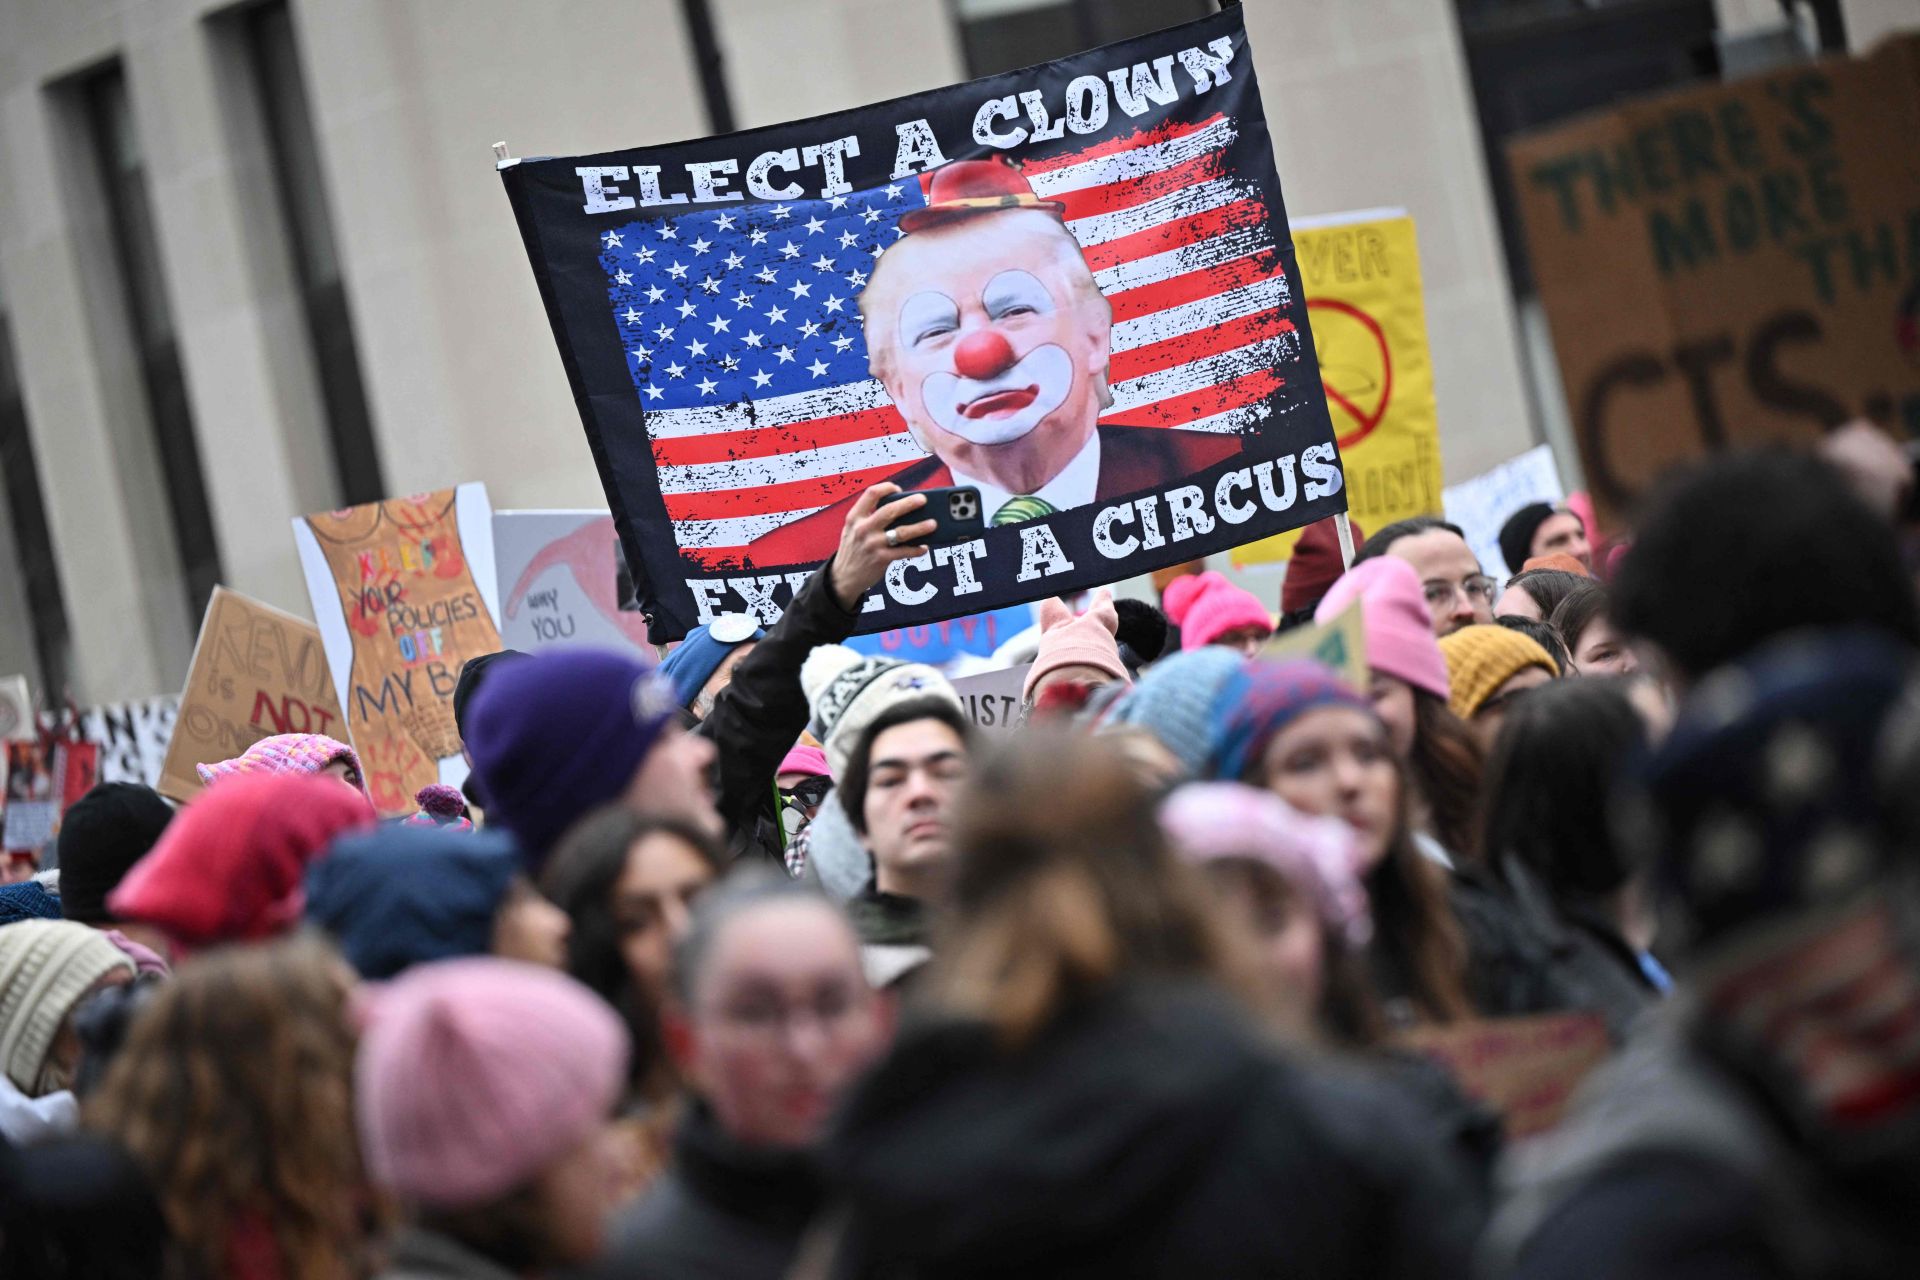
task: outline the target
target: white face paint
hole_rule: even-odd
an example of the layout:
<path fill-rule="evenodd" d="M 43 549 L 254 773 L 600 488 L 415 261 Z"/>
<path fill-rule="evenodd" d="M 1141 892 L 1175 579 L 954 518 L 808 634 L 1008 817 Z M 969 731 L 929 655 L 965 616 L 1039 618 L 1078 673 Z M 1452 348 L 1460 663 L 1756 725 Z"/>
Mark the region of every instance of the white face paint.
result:
<path fill-rule="evenodd" d="M 960 307 L 951 297 L 936 291 L 922 291 L 905 300 L 899 315 L 899 343 L 910 362 L 934 359 L 947 366 L 925 374 L 919 386 L 926 415 L 936 426 L 978 446 L 1007 444 L 1026 436 L 1064 403 L 1074 387 L 1073 357 L 1058 343 L 1045 343 L 1019 355 L 1017 344 L 1023 332 L 1043 332 L 1057 316 L 1058 305 L 1039 279 L 1023 269 L 1001 271 L 986 282 L 979 301 L 987 322 L 1008 339 L 1007 352 L 1018 356 L 1005 368 L 983 378 L 950 371 L 955 362 L 954 348 L 968 339 L 960 333 Z"/>

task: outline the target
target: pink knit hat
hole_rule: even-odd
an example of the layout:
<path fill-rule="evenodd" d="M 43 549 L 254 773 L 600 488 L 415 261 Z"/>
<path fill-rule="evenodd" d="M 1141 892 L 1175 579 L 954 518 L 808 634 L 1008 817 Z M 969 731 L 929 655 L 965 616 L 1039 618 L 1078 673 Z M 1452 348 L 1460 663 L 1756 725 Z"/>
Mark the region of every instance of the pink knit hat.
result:
<path fill-rule="evenodd" d="M 1366 654 L 1369 667 L 1443 699 L 1449 698 L 1448 668 L 1432 632 L 1431 616 L 1416 572 L 1407 562 L 1391 556 L 1381 556 L 1361 563 L 1340 578 L 1329 590 L 1315 611 L 1316 623 L 1328 623 L 1359 598 L 1364 622 Z"/>
<path fill-rule="evenodd" d="M 1326 928 L 1336 931 L 1349 948 L 1362 949 L 1372 937 L 1369 899 L 1359 876 L 1357 841 L 1353 828 L 1339 819 L 1302 814 L 1271 793 L 1235 782 L 1192 783 L 1176 789 L 1160 807 L 1161 824 L 1185 861 L 1201 864 L 1242 857 L 1274 868 L 1312 906 Z"/>
<path fill-rule="evenodd" d="M 1191 650 L 1210 644 L 1221 635 L 1242 627 L 1258 627 L 1271 634 L 1274 620 L 1257 597 L 1231 583 L 1216 570 L 1178 578 L 1169 583 L 1163 593 L 1163 605 L 1168 616 L 1181 630 L 1182 650 Z"/>
<path fill-rule="evenodd" d="M 364 772 L 357 754 L 350 745 L 322 734 L 298 733 L 272 736 L 256 742 L 238 757 L 210 764 L 196 764 L 196 772 L 202 783 L 209 784 L 224 777 L 255 773 L 289 773 L 316 774 L 337 760 L 344 760 L 350 767 L 352 784 L 365 791 Z"/>
<path fill-rule="evenodd" d="M 1065 666 L 1084 665 L 1103 671 L 1122 683 L 1132 683 L 1117 648 L 1118 615 L 1110 592 L 1104 589 L 1095 592 L 1086 612 L 1076 617 L 1066 602 L 1056 598 L 1043 601 L 1039 609 L 1042 634 L 1036 656 L 1023 684 L 1023 701 L 1031 701 L 1035 687 L 1045 674 Z"/>
<path fill-rule="evenodd" d="M 363 1009 L 369 1025 L 358 1050 L 354 1094 L 359 1133 L 367 1166 L 375 1182 L 420 1205 L 449 1210 L 485 1206 L 530 1180 L 605 1124 L 624 1083 L 629 1051 L 628 1035 L 612 1010 L 582 984 L 551 969 L 481 956 L 417 966 L 372 996 Z"/>
<path fill-rule="evenodd" d="M 776 776 L 791 773 L 825 777 L 830 777 L 830 769 L 823 748 L 802 744 L 790 749 L 776 770 Z"/>

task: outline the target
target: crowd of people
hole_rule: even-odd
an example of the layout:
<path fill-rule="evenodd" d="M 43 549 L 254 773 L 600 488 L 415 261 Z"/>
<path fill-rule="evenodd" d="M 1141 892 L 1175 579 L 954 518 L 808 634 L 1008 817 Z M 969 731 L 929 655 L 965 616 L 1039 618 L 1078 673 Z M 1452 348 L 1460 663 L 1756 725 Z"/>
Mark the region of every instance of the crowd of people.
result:
<path fill-rule="evenodd" d="M 141 785 L 103 784 L 71 808 L 39 874 L 0 893 L 0 1276 L 195 1280 L 1086 1276 L 1899 1277 L 1920 1260 L 1920 811 L 1920 606 L 1897 486 L 1863 487 L 1805 455 L 1726 455 L 1676 474 L 1608 545 L 1577 510 L 1542 503 L 1516 512 L 1500 535 L 1511 578 L 1487 575 L 1459 528 L 1427 516 L 1373 531 L 1348 567 L 1330 522 L 1304 531 L 1276 610 L 1215 572 L 1172 576 L 1159 600 L 1044 602 L 1016 729 L 978 727 L 940 670 L 849 649 L 861 598 L 933 528 L 883 484 L 851 506 L 838 547 L 773 626 L 719 618 L 651 665 L 628 654 L 574 648 L 468 660 L 453 701 L 471 773 L 465 793 L 430 787 L 413 818 L 377 823 L 351 746 L 314 735 L 278 736 L 201 771 L 205 789 L 179 809 Z M 1553 1129 L 1526 1137 L 1419 1044 L 1434 1030 L 1558 1013 L 1591 1017 L 1610 1047 Z M 1358 610 L 1365 638 L 1365 687 L 1313 661 L 1262 656 L 1273 634 Z"/>

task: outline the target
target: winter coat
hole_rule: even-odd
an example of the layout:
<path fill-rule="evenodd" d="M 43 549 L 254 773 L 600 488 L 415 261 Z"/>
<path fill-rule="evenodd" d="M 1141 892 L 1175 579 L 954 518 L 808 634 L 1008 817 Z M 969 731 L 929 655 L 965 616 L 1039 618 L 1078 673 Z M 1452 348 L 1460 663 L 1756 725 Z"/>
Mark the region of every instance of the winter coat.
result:
<path fill-rule="evenodd" d="M 1503 862 L 1499 879 L 1478 868 L 1460 868 L 1452 878 L 1452 902 L 1468 943 L 1468 993 L 1478 1012 L 1488 1017 L 1588 1011 L 1602 1016 L 1614 1041 L 1623 1041 L 1634 1020 L 1660 997 L 1623 942 L 1607 940 L 1597 920 L 1570 918 L 1550 900 L 1543 885 L 1524 867 L 1510 859 Z"/>
<path fill-rule="evenodd" d="M 1553 1135 L 1518 1151 L 1502 1176 L 1511 1191 L 1487 1237 L 1486 1274 L 1525 1280 L 1630 1280 L 1678 1275 L 1693 1280 L 1891 1280 L 1914 1275 L 1920 1256 L 1920 1218 L 1913 1213 L 1913 1190 L 1920 1185 L 1920 1154 L 1912 1141 L 1887 1146 L 1882 1166 L 1842 1177 L 1781 1125 L 1781 1114 L 1742 1073 L 1717 1062 L 1686 1036 L 1687 998 L 1678 998 L 1642 1022 L 1628 1048 L 1600 1069 L 1576 1097 L 1575 1110 Z"/>
<path fill-rule="evenodd" d="M 390 1246 L 387 1266 L 378 1273 L 374 1280 L 521 1280 L 516 1274 L 449 1237 L 417 1228 L 406 1228 L 397 1233 Z"/>
<path fill-rule="evenodd" d="M 799 679 L 800 666 L 814 647 L 841 642 L 852 634 L 859 616 L 843 609 L 831 591 L 831 559 L 808 579 L 776 624 L 734 668 L 729 684 L 716 696 L 712 710 L 697 729 L 716 746 L 718 777 L 717 808 L 730 833 L 729 851 L 735 858 L 750 856 L 783 859 L 774 783 L 778 765 L 806 728 L 811 711 Z"/>
<path fill-rule="evenodd" d="M 613 1227 L 613 1244 L 593 1274 L 606 1280 L 777 1280 L 787 1274 L 803 1235 L 819 1207 L 822 1185 L 816 1156 L 806 1151 L 744 1147 L 724 1132 L 708 1107 L 698 1103 L 688 1107 L 675 1137 L 671 1167 L 642 1200 L 621 1215 Z"/>
<path fill-rule="evenodd" d="M 1335 1072 L 1286 1057 L 1259 1035 L 1222 994 L 1194 985 L 1143 984 L 1100 995 L 1062 1015 L 1027 1048 L 1008 1054 L 981 1024 L 947 1021 L 909 1027 L 849 1101 L 827 1154 L 839 1237 L 831 1273 L 847 1278 L 1205 1276 L 1430 1277 L 1464 1274 L 1480 1220 L 1460 1172 L 1441 1151 L 1435 1126 L 1360 1072 Z"/>

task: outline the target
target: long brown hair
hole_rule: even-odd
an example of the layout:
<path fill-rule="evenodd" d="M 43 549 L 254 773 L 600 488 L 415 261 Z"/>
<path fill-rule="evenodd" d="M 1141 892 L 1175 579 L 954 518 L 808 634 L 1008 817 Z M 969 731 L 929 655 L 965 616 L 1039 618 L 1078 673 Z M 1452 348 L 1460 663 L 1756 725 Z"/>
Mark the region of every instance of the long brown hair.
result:
<path fill-rule="evenodd" d="M 1416 731 L 1407 763 L 1409 777 L 1426 806 L 1435 837 L 1457 861 L 1477 859 L 1481 845 L 1479 837 L 1480 801 L 1485 764 L 1483 748 L 1464 722 L 1450 709 L 1446 701 L 1425 690 L 1413 689 Z"/>
<path fill-rule="evenodd" d="M 1174 856 L 1157 821 L 1153 794 L 1136 777 L 1122 752 L 1104 741 L 1036 729 L 978 763 L 958 809 L 953 906 L 926 991 L 931 1001 L 946 1011 L 988 1023 L 1009 1048 L 1026 1043 L 1069 1006 L 1111 987 L 1129 975 L 1220 979 L 1238 990 L 1242 975 L 1210 917 L 1204 886 Z"/>
<path fill-rule="evenodd" d="M 338 1280 L 364 1271 L 369 1206 L 355 1132 L 350 1090 L 355 1041 L 347 1007 L 350 970 L 323 942 L 305 937 L 273 944 L 224 948 L 188 961 L 140 1015 L 84 1114 L 88 1126 L 117 1140 L 145 1170 L 162 1202 L 182 1276 L 228 1275 L 235 1244 L 251 1232 L 270 1239 L 287 1280 Z"/>

